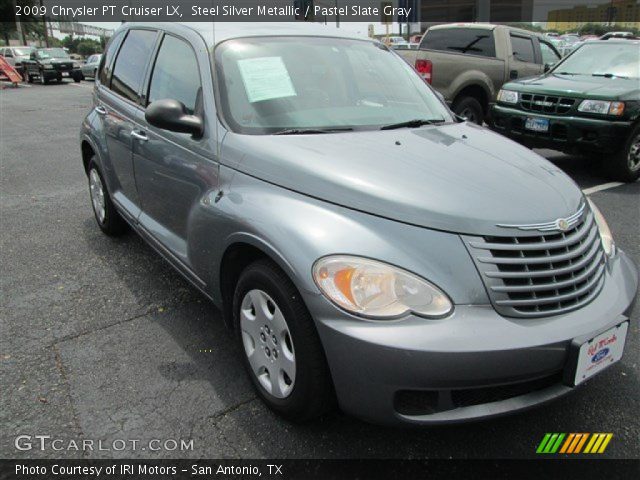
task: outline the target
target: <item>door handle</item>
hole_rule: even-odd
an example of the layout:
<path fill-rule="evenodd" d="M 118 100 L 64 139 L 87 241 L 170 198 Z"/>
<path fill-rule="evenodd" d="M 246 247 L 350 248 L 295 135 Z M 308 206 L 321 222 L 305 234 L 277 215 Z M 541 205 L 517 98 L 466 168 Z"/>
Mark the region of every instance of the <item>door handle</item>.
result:
<path fill-rule="evenodd" d="M 106 115 L 107 113 L 107 112 L 106 108 L 100 105 L 95 107 L 95 111 L 100 115 Z"/>
<path fill-rule="evenodd" d="M 147 135 L 143 132 L 138 132 L 134 130 L 131 131 L 131 136 L 143 142 L 148 140 L 148 139 Z"/>

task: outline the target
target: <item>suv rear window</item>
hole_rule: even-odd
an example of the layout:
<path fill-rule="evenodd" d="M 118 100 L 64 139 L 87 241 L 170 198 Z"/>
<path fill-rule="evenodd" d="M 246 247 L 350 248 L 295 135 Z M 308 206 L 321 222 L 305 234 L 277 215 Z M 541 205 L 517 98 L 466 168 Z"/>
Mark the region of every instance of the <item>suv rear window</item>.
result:
<path fill-rule="evenodd" d="M 427 49 L 443 51 L 451 53 L 458 53 L 488 57 L 495 57 L 495 42 L 492 30 L 484 29 L 462 28 L 451 28 L 447 29 L 441 29 L 429 30 L 425 35 L 420 45 L 420 49 Z"/>
<path fill-rule="evenodd" d="M 156 38 L 157 32 L 150 30 L 130 30 L 118 54 L 113 71 L 111 83 L 111 89 L 116 93 L 134 102 L 139 100 L 138 93 L 142 84 L 144 73 L 150 57 Z"/>

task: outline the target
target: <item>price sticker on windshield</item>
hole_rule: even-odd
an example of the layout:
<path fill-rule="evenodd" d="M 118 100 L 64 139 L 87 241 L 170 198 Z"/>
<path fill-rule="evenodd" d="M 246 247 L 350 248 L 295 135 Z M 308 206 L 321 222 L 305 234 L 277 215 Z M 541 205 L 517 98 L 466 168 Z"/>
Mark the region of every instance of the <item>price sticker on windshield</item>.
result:
<path fill-rule="evenodd" d="M 279 98 L 295 96 L 297 95 L 288 71 L 281 57 L 261 57 L 255 58 L 238 60 L 238 65 L 243 81 L 249 102 L 252 103 Z"/>

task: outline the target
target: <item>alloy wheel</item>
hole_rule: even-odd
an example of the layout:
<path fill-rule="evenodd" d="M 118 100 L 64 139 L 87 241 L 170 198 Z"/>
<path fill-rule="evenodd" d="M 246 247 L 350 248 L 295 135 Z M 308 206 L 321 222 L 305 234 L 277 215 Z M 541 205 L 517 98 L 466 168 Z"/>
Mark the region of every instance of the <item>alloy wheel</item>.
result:
<path fill-rule="evenodd" d="M 281 399 L 288 397 L 293 390 L 296 374 L 296 360 L 293 343 L 288 325 L 282 312 L 273 299 L 262 290 L 254 289 L 246 293 L 242 301 L 240 309 L 240 324 L 242 340 L 252 373 L 256 376 L 261 386 L 272 396 Z"/>
<path fill-rule="evenodd" d="M 104 186 L 96 169 L 91 169 L 89 176 L 91 198 L 94 212 L 100 224 L 104 223 L 106 215 L 105 198 Z"/>
<path fill-rule="evenodd" d="M 627 159 L 628 166 L 630 171 L 634 172 L 640 168 L 640 132 L 632 139 Z"/>

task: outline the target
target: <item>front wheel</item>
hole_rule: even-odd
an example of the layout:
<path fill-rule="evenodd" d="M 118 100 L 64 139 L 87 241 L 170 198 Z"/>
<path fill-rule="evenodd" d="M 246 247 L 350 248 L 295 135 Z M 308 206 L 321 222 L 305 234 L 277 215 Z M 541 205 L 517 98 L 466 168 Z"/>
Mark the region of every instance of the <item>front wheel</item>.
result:
<path fill-rule="evenodd" d="M 291 421 L 305 421 L 318 417 L 334 405 L 333 389 L 325 357 L 313 320 L 295 287 L 286 275 L 272 261 L 260 260 L 248 266 L 242 273 L 236 287 L 233 300 L 234 322 L 235 331 L 246 369 L 259 395 L 269 408 Z"/>
<path fill-rule="evenodd" d="M 452 109 L 454 113 L 470 122 L 482 125 L 484 121 L 484 114 L 483 107 L 477 99 L 473 97 L 461 97 L 463 98 L 456 99 L 453 104 Z"/>
<path fill-rule="evenodd" d="M 602 167 L 606 175 L 612 179 L 623 182 L 635 182 L 640 176 L 640 124 L 637 124 L 625 143 L 624 147 L 618 152 L 610 157 L 606 157 L 602 158 Z"/>

